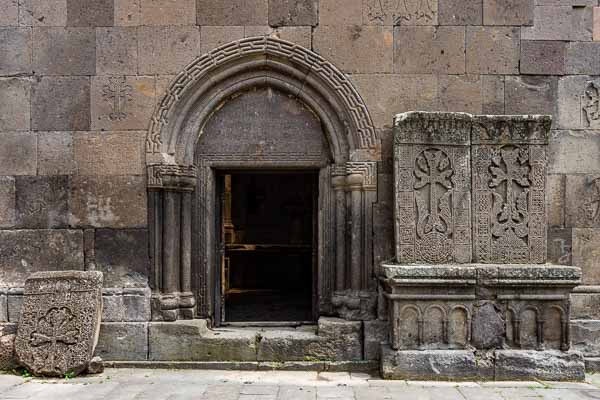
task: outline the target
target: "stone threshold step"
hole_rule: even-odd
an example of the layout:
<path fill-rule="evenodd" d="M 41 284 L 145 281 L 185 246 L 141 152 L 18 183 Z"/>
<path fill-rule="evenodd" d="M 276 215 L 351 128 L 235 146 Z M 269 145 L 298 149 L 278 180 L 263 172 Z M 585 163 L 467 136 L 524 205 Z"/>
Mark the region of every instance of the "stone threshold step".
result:
<path fill-rule="evenodd" d="M 372 373 L 378 371 L 379 367 L 379 361 L 298 361 L 276 362 L 226 361 L 104 361 L 105 368 L 132 368 L 155 369 L 178 369 L 235 370 L 258 371 L 305 371 L 328 372 L 363 372 Z"/>

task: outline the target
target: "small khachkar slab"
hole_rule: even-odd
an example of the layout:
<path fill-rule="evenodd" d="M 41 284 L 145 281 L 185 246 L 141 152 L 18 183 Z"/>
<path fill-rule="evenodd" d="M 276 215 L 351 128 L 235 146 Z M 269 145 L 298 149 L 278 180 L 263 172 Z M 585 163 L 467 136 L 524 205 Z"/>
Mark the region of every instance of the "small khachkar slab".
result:
<path fill-rule="evenodd" d="M 102 306 L 102 273 L 98 271 L 65 271 L 61 272 L 42 272 L 33 274 L 25 282 L 24 299 L 19 322 L 15 347 L 18 362 L 36 375 L 53 376 L 76 375 L 85 370 L 93 355 L 98 338 Z"/>

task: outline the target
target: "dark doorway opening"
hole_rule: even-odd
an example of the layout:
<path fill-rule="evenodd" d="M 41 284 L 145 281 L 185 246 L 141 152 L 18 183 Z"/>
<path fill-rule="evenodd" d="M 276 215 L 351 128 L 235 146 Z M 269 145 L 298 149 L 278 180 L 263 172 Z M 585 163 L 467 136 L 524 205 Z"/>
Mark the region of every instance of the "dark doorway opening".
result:
<path fill-rule="evenodd" d="M 316 232 L 318 173 L 311 171 L 279 172 L 245 171 L 229 171 L 220 174 L 221 192 L 221 210 L 220 227 L 221 239 L 220 254 L 221 272 L 220 299 L 221 323 L 313 322 L 315 304 Z"/>

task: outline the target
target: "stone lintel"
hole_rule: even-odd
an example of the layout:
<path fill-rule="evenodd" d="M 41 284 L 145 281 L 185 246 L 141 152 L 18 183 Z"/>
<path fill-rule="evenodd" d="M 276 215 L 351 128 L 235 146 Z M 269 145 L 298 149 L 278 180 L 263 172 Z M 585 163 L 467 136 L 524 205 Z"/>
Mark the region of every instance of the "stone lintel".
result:
<path fill-rule="evenodd" d="M 152 164 L 147 167 L 148 177 L 148 189 L 153 190 L 184 191 L 194 191 L 196 184 L 197 172 L 197 168 L 193 165 L 163 164 Z"/>
<path fill-rule="evenodd" d="M 396 144 L 418 144 L 459 145 L 466 146 L 470 145 L 470 139 L 473 115 L 465 113 L 433 112 L 408 112 L 396 115 L 394 119 L 395 135 L 394 140 Z"/>

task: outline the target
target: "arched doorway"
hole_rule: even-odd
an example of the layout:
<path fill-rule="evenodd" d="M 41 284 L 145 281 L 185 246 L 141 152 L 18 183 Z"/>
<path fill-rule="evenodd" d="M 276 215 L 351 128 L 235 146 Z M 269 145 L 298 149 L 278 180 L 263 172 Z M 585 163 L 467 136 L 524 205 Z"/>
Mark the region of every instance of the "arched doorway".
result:
<path fill-rule="evenodd" d="M 147 139 L 147 152 L 153 295 L 153 319 L 172 320 L 180 318 L 207 317 L 220 321 L 219 294 L 221 287 L 219 246 L 220 240 L 219 176 L 226 172 L 244 170 L 280 172 L 311 171 L 316 175 L 318 197 L 315 201 L 314 262 L 315 268 L 314 315 L 337 314 L 349 319 L 370 319 L 374 313 L 375 287 L 372 247 L 372 205 L 376 201 L 377 163 L 380 157 L 380 144 L 365 105 L 346 77 L 331 64 L 316 54 L 299 46 L 273 38 L 257 37 L 230 43 L 197 59 L 175 78 L 153 117 Z M 255 108 L 262 104 L 262 116 Z"/>

